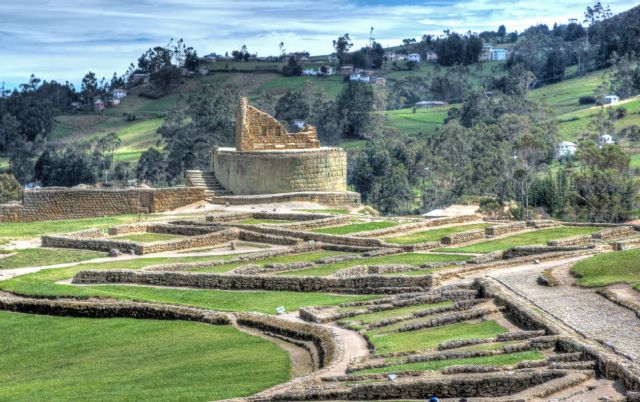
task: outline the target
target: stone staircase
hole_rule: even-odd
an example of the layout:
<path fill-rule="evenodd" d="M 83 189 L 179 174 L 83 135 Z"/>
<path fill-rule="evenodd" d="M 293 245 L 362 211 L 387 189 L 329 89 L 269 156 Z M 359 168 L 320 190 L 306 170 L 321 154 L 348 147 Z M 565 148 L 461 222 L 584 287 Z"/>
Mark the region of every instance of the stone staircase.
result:
<path fill-rule="evenodd" d="M 187 186 L 198 187 L 204 187 L 210 196 L 228 195 L 232 194 L 230 191 L 225 189 L 219 182 L 213 173 L 213 172 L 198 170 L 187 170 L 185 173 L 185 183 Z"/>

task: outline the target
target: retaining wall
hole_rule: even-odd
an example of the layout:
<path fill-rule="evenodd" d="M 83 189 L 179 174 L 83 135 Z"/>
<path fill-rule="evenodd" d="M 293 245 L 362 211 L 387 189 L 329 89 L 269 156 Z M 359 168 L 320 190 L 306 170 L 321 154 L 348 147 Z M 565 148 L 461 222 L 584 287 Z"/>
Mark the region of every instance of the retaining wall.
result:
<path fill-rule="evenodd" d="M 51 220 L 74 219 L 126 214 L 135 214 L 141 212 L 160 212 L 167 211 L 194 203 L 205 199 L 205 189 L 193 187 L 146 189 L 140 188 L 118 189 L 49 188 L 23 191 L 22 205 L 0 205 L 0 222 L 25 222 Z"/>
<path fill-rule="evenodd" d="M 355 293 L 359 294 L 374 293 L 397 293 L 409 291 L 419 291 L 430 287 L 432 283 L 430 276 L 418 277 L 368 276 L 347 278 L 289 276 L 253 276 L 207 273 L 175 272 L 136 271 L 126 270 L 108 270 L 102 271 L 91 270 L 78 272 L 73 279 L 73 283 L 80 284 L 113 283 L 125 283 L 158 286 L 187 287 L 213 289 L 238 290 L 257 290 L 315 292 Z"/>
<path fill-rule="evenodd" d="M 214 204 L 225 205 L 225 204 L 232 205 L 269 204 L 275 203 L 298 202 L 309 202 L 334 207 L 343 208 L 351 208 L 360 206 L 360 194 L 353 192 L 319 192 L 306 191 L 302 192 L 296 192 L 275 194 L 253 195 L 212 196 L 210 202 Z"/>

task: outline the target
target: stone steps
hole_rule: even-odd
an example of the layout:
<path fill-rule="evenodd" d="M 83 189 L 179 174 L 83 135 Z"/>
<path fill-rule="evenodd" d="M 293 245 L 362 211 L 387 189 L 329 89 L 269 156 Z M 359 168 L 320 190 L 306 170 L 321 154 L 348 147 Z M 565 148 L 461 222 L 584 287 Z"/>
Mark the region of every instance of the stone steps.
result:
<path fill-rule="evenodd" d="M 232 193 L 223 187 L 212 172 L 197 170 L 187 170 L 185 173 L 185 183 L 189 186 L 206 188 L 207 192 L 210 197 L 224 195 L 231 195 Z"/>

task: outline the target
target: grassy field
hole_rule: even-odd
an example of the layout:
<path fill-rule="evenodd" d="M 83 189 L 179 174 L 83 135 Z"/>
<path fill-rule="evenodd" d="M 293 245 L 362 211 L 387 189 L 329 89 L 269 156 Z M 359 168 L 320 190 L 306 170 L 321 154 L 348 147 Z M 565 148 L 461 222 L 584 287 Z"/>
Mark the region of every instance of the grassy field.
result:
<path fill-rule="evenodd" d="M 582 286 L 597 287 L 618 283 L 626 283 L 632 286 L 640 292 L 640 249 L 619 252 L 602 254 L 577 262 L 571 269 L 571 273 L 578 277 L 577 283 Z"/>
<path fill-rule="evenodd" d="M 523 361 L 540 360 L 545 358 L 542 352 L 535 350 L 482 357 L 464 358 L 432 361 L 413 363 L 401 364 L 393 366 L 356 371 L 355 375 L 362 374 L 399 372 L 410 371 L 437 371 L 455 365 L 483 365 L 498 366 L 513 365 Z"/>
<path fill-rule="evenodd" d="M 443 125 L 448 111 L 452 107 L 447 105 L 438 107 L 428 108 L 419 108 L 414 111 L 410 108 L 383 112 L 388 120 L 388 124 L 402 134 L 412 136 L 426 135 L 431 133 L 438 127 Z"/>
<path fill-rule="evenodd" d="M 446 251 L 468 253 L 487 253 L 495 251 L 505 250 L 512 247 L 539 244 L 546 244 L 547 241 L 580 235 L 587 235 L 601 230 L 601 228 L 593 227 L 560 227 L 545 229 L 523 233 L 499 239 L 486 241 L 468 246 L 456 248 L 443 248 L 437 250 Z"/>
<path fill-rule="evenodd" d="M 640 154 L 636 154 L 631 157 L 630 166 L 631 167 L 636 169 L 640 169 Z"/>
<path fill-rule="evenodd" d="M 388 221 L 375 221 L 373 222 L 355 223 L 348 225 L 315 229 L 311 232 L 339 235 L 343 235 L 380 229 L 391 227 L 398 225 L 398 222 Z"/>
<path fill-rule="evenodd" d="M 289 220 L 269 219 L 259 219 L 249 218 L 251 219 L 247 219 L 236 222 L 234 223 L 247 224 L 278 224 L 290 223 L 294 222 Z"/>
<path fill-rule="evenodd" d="M 589 108 L 575 111 L 561 115 L 557 118 L 560 135 L 563 140 L 573 141 L 577 141 L 583 133 L 589 132 L 589 123 L 600 113 L 600 107 L 591 107 Z M 616 120 L 614 126 L 617 131 L 632 125 L 640 125 L 640 99 L 636 99 L 625 103 L 613 105 L 614 109 L 623 108 L 627 110 L 626 116 L 620 119 Z"/>
<path fill-rule="evenodd" d="M 57 264 L 78 262 L 108 256 L 103 252 L 69 249 L 30 248 L 32 249 L 21 249 L 15 250 L 16 254 L 5 258 L 0 258 L 0 269 L 5 269 L 53 265 Z"/>
<path fill-rule="evenodd" d="M 493 338 L 499 334 L 506 332 L 506 330 L 494 321 L 488 320 L 477 323 L 471 323 L 465 322 L 430 328 L 420 330 L 379 334 L 366 334 L 367 339 L 374 345 L 376 354 L 395 352 L 434 349 L 443 341 L 478 338 Z"/>
<path fill-rule="evenodd" d="M 324 78 L 310 77 L 305 76 L 299 77 L 289 77 L 279 76 L 261 85 L 260 90 L 280 94 L 293 90 L 300 89 L 307 83 L 311 84 L 324 92 L 328 95 L 334 97 L 338 95 L 342 89 L 344 81 L 342 76 L 336 75 Z"/>
<path fill-rule="evenodd" d="M 70 232 L 93 228 L 106 228 L 112 226 L 138 221 L 138 215 L 122 215 L 106 217 L 79 219 L 17 223 L 2 223 L 0 226 L 0 239 L 20 239 L 31 238 L 47 234 Z"/>
<path fill-rule="evenodd" d="M 230 258 L 230 256 L 216 257 L 149 258 L 94 264 L 86 264 L 65 268 L 46 270 L 0 282 L 0 289 L 18 294 L 40 296 L 106 297 L 121 300 L 131 300 L 177 304 L 226 311 L 252 311 L 266 313 L 275 313 L 275 307 L 283 306 L 289 311 L 293 311 L 302 306 L 333 305 L 351 301 L 368 300 L 379 296 L 362 295 L 353 296 L 318 293 L 257 291 L 235 291 L 161 288 L 121 285 L 105 285 L 79 286 L 55 283 L 72 278 L 79 270 L 96 269 L 138 269 L 142 267 L 161 263 L 205 261 L 222 258 Z"/>
<path fill-rule="evenodd" d="M 409 264 L 418 266 L 422 264 L 437 262 L 441 262 L 452 261 L 450 262 L 465 261 L 471 257 L 456 255 L 433 254 L 415 253 L 400 254 L 362 259 L 358 259 L 331 264 L 318 267 L 294 271 L 287 271 L 279 273 L 278 275 L 307 276 L 325 276 L 330 275 L 340 269 L 358 265 L 400 264 Z M 429 273 L 425 269 L 424 274 Z"/>
<path fill-rule="evenodd" d="M 566 80 L 559 83 L 548 85 L 530 92 L 529 97 L 532 100 L 544 103 L 548 105 L 559 115 L 578 110 L 590 106 L 588 105 L 579 105 L 579 98 L 582 96 L 588 96 L 593 95 L 593 91 L 602 83 L 602 77 L 603 71 L 588 74 L 583 77 Z"/>
<path fill-rule="evenodd" d="M 185 236 L 172 235 L 168 234 L 158 233 L 138 233 L 136 234 L 131 234 L 114 237 L 114 240 L 126 240 L 136 242 L 149 243 L 154 242 L 171 240 L 180 238 L 184 238 Z"/>
<path fill-rule="evenodd" d="M 3 340 L 0 345 L 0 400 L 62 401 L 77 400 L 114 401 L 197 401 L 226 399 L 248 395 L 290 379 L 290 362 L 286 352 L 267 340 L 242 333 L 230 326 L 215 326 L 191 322 L 124 319 L 95 319 L 56 317 L 0 312 L 0 331 Z"/>
<path fill-rule="evenodd" d="M 491 225 L 487 224 L 473 224 L 471 225 L 459 226 L 427 230 L 407 235 L 389 238 L 384 240 L 390 243 L 403 244 L 410 244 L 434 241 L 439 241 L 443 236 L 466 231 L 484 228 Z"/>
<path fill-rule="evenodd" d="M 318 260 L 322 258 L 350 254 L 345 252 L 320 250 L 320 251 L 310 252 L 266 258 L 258 261 L 253 261 L 250 263 L 263 266 L 272 263 L 280 263 L 284 264 L 302 262 L 310 262 Z M 192 270 L 195 272 L 226 272 L 243 265 L 247 265 L 247 262 L 242 262 L 238 263 L 231 263 L 209 268 L 207 268 Z"/>

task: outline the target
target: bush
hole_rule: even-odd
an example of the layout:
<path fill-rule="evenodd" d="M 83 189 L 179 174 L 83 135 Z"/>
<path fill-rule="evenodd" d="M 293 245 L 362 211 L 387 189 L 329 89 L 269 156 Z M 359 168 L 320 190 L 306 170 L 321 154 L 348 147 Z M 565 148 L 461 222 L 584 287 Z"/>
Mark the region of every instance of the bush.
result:
<path fill-rule="evenodd" d="M 13 175 L 9 174 L 0 174 L 0 204 L 10 201 L 20 200 L 21 196 L 21 191 L 22 189 L 19 183 Z"/>
<path fill-rule="evenodd" d="M 596 102 L 596 98 L 593 96 L 581 96 L 579 99 L 579 104 L 583 105 L 590 104 L 595 104 Z"/>
<path fill-rule="evenodd" d="M 618 135 L 620 137 L 628 139 L 630 141 L 635 142 L 640 141 L 640 126 L 636 125 L 632 125 L 630 126 L 625 128 L 621 130 L 620 131 Z"/>
<path fill-rule="evenodd" d="M 627 115 L 627 111 L 625 108 L 621 107 L 620 107 L 615 110 L 616 116 L 617 119 L 621 119 L 625 117 Z"/>

